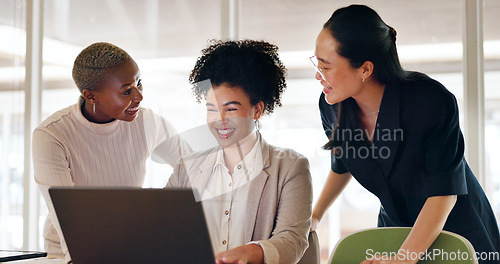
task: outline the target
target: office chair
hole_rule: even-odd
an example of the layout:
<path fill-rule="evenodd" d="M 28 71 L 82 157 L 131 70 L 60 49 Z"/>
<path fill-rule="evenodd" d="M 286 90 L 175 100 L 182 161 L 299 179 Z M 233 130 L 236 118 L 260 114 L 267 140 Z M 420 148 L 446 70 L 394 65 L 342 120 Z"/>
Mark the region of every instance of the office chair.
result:
<path fill-rule="evenodd" d="M 315 231 L 311 231 L 308 237 L 309 246 L 306 250 L 303 256 L 299 262 L 296 264 L 320 264 L 320 255 L 319 240 L 317 235 Z"/>
<path fill-rule="evenodd" d="M 378 255 L 385 256 L 398 253 L 399 248 L 406 238 L 411 230 L 409 227 L 390 227 L 388 228 L 376 228 L 355 232 L 345 237 L 338 242 L 333 250 L 328 263 L 331 264 L 358 264 L 366 259 L 371 257 L 378 253 Z M 477 264 L 478 262 L 475 258 L 475 251 L 471 243 L 465 238 L 457 234 L 443 230 L 427 251 L 427 255 L 417 263 L 439 264 L 443 263 L 450 264 Z M 414 260 L 418 257 L 405 252 L 400 252 Z"/>

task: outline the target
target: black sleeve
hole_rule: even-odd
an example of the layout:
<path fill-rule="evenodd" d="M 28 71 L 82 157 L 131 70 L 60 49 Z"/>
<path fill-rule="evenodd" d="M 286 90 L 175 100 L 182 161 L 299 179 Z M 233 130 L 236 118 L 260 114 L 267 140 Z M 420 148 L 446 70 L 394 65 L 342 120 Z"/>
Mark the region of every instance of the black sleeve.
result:
<path fill-rule="evenodd" d="M 450 93 L 446 91 L 433 100 L 431 99 L 433 103 L 428 109 L 428 119 L 430 126 L 429 131 L 424 140 L 424 158 L 426 174 L 424 181 L 425 191 L 428 197 L 446 195 L 456 195 L 467 194 L 467 187 L 465 175 L 464 140 L 462 133 L 459 126 L 459 111 L 455 97 Z"/>

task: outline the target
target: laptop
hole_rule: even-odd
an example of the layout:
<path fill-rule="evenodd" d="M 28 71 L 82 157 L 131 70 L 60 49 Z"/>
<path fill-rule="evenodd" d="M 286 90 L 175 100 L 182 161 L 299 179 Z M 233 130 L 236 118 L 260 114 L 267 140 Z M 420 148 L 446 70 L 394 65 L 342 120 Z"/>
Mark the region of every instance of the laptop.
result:
<path fill-rule="evenodd" d="M 195 201 L 192 189 L 149 189 L 137 188 L 51 187 L 49 191 L 61 228 L 74 264 L 126 263 L 215 263 L 211 244 L 201 204 Z"/>

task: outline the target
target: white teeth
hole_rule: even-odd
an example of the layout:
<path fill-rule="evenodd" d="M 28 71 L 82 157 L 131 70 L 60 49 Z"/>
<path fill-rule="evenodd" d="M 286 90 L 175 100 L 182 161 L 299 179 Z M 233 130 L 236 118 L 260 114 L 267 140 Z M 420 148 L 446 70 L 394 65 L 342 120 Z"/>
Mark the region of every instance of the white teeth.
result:
<path fill-rule="evenodd" d="M 139 109 L 139 107 L 134 107 L 136 108 L 130 108 L 126 110 L 128 111 L 135 111 Z"/>
<path fill-rule="evenodd" d="M 236 129 L 217 129 L 218 133 L 222 135 L 225 135 L 230 133 L 234 131 Z"/>

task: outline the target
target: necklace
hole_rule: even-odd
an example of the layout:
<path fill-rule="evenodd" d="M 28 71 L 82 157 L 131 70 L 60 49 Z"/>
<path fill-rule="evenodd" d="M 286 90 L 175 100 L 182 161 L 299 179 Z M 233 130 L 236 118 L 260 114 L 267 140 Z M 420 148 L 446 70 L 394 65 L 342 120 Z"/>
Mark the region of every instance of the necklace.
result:
<path fill-rule="evenodd" d="M 373 114 L 378 114 L 379 113 L 379 109 L 378 111 L 372 112 L 364 112 L 360 111 L 360 113 L 364 115 Z"/>

